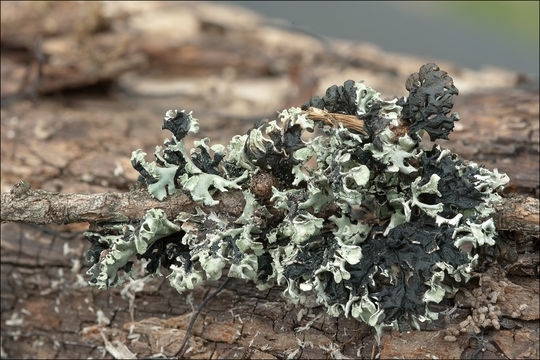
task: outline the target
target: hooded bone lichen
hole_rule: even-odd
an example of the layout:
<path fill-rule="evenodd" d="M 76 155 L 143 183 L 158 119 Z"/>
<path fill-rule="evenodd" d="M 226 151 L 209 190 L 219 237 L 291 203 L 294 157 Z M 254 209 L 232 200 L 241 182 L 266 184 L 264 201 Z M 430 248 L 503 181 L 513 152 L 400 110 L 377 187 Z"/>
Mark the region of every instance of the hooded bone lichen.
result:
<path fill-rule="evenodd" d="M 94 246 L 89 253 L 91 283 L 103 288 L 118 283 L 118 270 L 129 271 L 132 257 L 149 260 L 145 268 L 152 274 L 166 273 L 171 285 L 181 293 L 196 285 L 225 276 L 253 281 L 260 290 L 279 285 L 284 287 L 283 297 L 302 305 L 309 297 L 325 307 L 329 314 L 351 316 L 380 330 L 385 326 L 400 326 L 438 318 L 428 304 L 441 302 L 445 294 L 455 292 L 457 283 L 467 281 L 478 258 L 479 248 L 494 245 L 496 234 L 490 215 L 494 212 L 493 205 L 501 199 L 495 192 L 508 182 L 507 176 L 458 159 L 457 155 L 436 145 L 430 150 L 424 149 L 421 139 L 424 130 L 434 139 L 447 138 L 459 116 L 449 114 L 457 91 L 450 76 L 433 64 L 427 64 L 407 80 L 410 97 L 387 101 L 367 85 L 348 80 L 343 86 L 331 86 L 323 98 L 314 97 L 302 107 L 304 111 L 314 107 L 331 112 L 355 116 L 363 122 L 363 133 L 340 126 L 335 127 L 310 119 L 302 109 L 293 108 L 280 112 L 281 123 L 271 121 L 233 138 L 227 147 L 219 145 L 209 146 L 209 139 L 203 139 L 188 153 L 182 141 L 187 134 L 198 130 L 198 121 L 184 111 L 167 111 L 163 127 L 173 133 L 172 139 L 155 148 L 156 161 L 148 163 L 139 149 L 132 154 L 132 165 L 141 174 L 140 181 L 160 201 L 178 191 L 187 192 L 200 206 L 192 213 L 182 212 L 171 222 L 155 211 L 146 215 L 139 226 L 128 225 L 112 234 L 87 233 Z M 230 189 L 241 189 L 245 202 L 243 213 L 236 218 L 208 207 L 217 203 L 213 195 Z M 252 184 L 262 177 L 272 178 L 271 194 L 263 197 Z M 302 139 L 303 132 L 316 132 L 307 140 Z M 471 251 L 462 250 L 467 242 L 473 245 Z"/>

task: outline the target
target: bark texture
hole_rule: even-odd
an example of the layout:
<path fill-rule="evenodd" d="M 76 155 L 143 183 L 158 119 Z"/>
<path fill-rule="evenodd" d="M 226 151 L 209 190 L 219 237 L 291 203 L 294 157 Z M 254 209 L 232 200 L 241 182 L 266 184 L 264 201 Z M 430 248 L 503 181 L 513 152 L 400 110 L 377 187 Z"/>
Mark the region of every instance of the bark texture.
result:
<path fill-rule="evenodd" d="M 139 219 L 149 210 L 153 208 L 162 209 L 172 221 L 180 211 L 190 211 L 198 204 L 191 200 L 189 196 L 180 191 L 161 202 L 154 198 L 145 190 L 135 190 L 124 193 L 74 194 L 64 194 L 31 189 L 27 183 L 22 182 L 15 184 L 11 192 L 2 194 L 1 222 L 19 222 L 33 224 L 66 224 L 86 222 L 95 223 L 119 223 L 133 221 Z M 241 192 L 233 190 L 229 192 L 216 194 L 215 199 L 221 202 L 212 208 L 216 211 L 224 211 L 233 216 L 240 216 L 245 205 Z"/>
<path fill-rule="evenodd" d="M 86 222 L 93 223 L 119 223 L 140 220 L 147 211 L 153 208 L 162 209 L 170 220 L 174 219 L 180 211 L 189 211 L 199 205 L 192 201 L 188 195 L 180 191 L 162 201 L 155 200 L 146 190 L 135 190 L 124 193 L 77 194 L 64 194 L 31 189 L 27 183 L 21 182 L 14 185 L 9 193 L 2 193 L 1 222 L 20 222 L 30 224 L 66 224 Z M 510 231 L 517 232 L 525 239 L 538 237 L 539 227 L 539 199 L 517 195 L 509 198 L 504 198 L 498 206 L 498 212 L 493 216 L 499 231 Z M 230 191 L 222 193 L 217 192 L 214 197 L 220 203 L 212 208 L 216 211 L 221 211 L 237 217 L 241 215 L 244 207 L 243 194 L 239 191 Z M 251 184 L 253 188 L 259 184 Z"/>
<path fill-rule="evenodd" d="M 160 132 L 161 117 L 168 108 L 190 109 L 200 121 L 200 137 L 210 137 L 213 143 L 227 143 L 234 134 L 245 133 L 257 119 L 275 118 L 277 110 L 302 104 L 314 95 L 322 96 L 327 87 L 349 79 L 362 80 L 388 98 L 405 95 L 406 77 L 428 61 L 411 55 L 386 53 L 372 45 L 338 41 L 324 43 L 309 35 L 269 26 L 267 20 L 240 8 L 208 3 L 62 3 L 2 2 L 1 63 L 2 67 L 1 158 L 2 219 L 28 222 L 119 221 L 139 217 L 147 207 L 161 207 L 169 214 L 193 205 L 183 193 L 160 204 L 142 191 L 129 191 L 138 176 L 128 161 L 132 150 L 139 148 L 150 154 L 166 135 Z M 440 304 L 441 318 L 417 331 L 398 333 L 385 332 L 378 348 L 371 328 L 351 319 L 330 317 L 317 307 L 297 308 L 281 299 L 281 287 L 260 293 L 253 285 L 234 280 L 203 311 L 196 324 L 187 358 L 308 358 L 371 357 L 506 358 L 537 358 L 539 354 L 539 264 L 538 211 L 539 171 L 538 88 L 519 75 L 502 69 L 467 70 L 440 60 L 436 63 L 451 75 L 460 91 L 454 109 L 462 117 L 449 141 L 440 144 L 465 158 L 507 173 L 512 180 L 496 222 L 501 232 L 500 251 L 515 254 L 490 264 L 451 299 L 443 300 L 454 307 Z M 178 295 L 164 278 L 151 278 L 102 292 L 87 285 L 84 253 L 89 247 L 79 234 L 87 229 L 87 223 L 39 226 L 22 223 L 1 224 L 1 356 L 12 358 L 123 358 L 173 354 L 178 349 L 193 310 L 220 282 L 197 287 L 190 293 Z M 495 286 L 500 293 L 493 305 L 501 306 L 500 331 L 490 327 L 480 334 L 462 333 L 450 341 L 444 339 L 446 329 L 458 325 L 479 310 L 472 291 L 491 294 Z M 219 211 L 238 212 L 243 206 L 231 192 L 222 194 Z M 23 180 L 43 193 L 17 183 Z"/>

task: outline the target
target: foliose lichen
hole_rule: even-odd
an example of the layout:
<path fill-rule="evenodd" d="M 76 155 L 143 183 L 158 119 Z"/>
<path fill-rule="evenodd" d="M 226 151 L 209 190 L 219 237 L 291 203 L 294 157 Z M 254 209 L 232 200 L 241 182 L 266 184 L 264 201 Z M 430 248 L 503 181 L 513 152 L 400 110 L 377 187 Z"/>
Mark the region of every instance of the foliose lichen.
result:
<path fill-rule="evenodd" d="M 193 213 L 183 212 L 170 221 L 161 210 L 150 210 L 139 223 L 116 227 L 109 233 L 86 233 L 93 246 L 89 253 L 91 284 L 104 288 L 121 283 L 120 270 L 129 273 L 133 259 L 146 260 L 147 273 L 167 276 L 172 286 L 181 293 L 207 281 L 227 276 L 252 281 L 262 290 L 278 285 L 284 287 L 283 296 L 298 305 L 311 299 L 324 306 L 329 314 L 351 316 L 376 328 L 378 333 L 386 326 L 418 325 L 438 317 L 428 305 L 441 302 L 444 296 L 455 292 L 459 283 L 467 282 L 478 259 L 478 248 L 495 244 L 496 232 L 490 216 L 500 198 L 496 191 L 503 188 L 509 179 L 506 175 L 464 161 L 438 145 L 426 150 L 420 138 L 425 130 L 432 140 L 447 138 L 459 116 L 449 114 L 457 91 L 450 76 L 433 64 L 427 64 L 407 79 L 408 98 L 388 100 L 362 82 L 346 81 L 344 85 L 330 87 L 323 98 L 314 97 L 301 108 L 284 109 L 279 115 L 280 122 L 270 121 L 232 139 L 226 148 L 221 145 L 210 146 L 207 138 L 197 141 L 188 154 L 184 144 L 186 134 L 198 131 L 198 120 L 185 111 L 167 111 L 162 128 L 172 131 L 172 138 L 156 148 L 154 162 L 147 162 L 141 150 L 133 152 L 132 165 L 140 174 L 139 180 L 155 198 L 162 200 L 178 191 L 187 192 L 200 205 Z M 335 127 L 310 119 L 306 112 L 312 106 L 329 112 L 356 116 L 364 125 L 364 132 L 353 131 L 340 125 Z M 245 200 L 244 212 L 237 218 L 211 207 L 217 203 L 213 194 L 239 188 Z M 251 186 L 262 176 L 273 178 L 265 197 Z"/>

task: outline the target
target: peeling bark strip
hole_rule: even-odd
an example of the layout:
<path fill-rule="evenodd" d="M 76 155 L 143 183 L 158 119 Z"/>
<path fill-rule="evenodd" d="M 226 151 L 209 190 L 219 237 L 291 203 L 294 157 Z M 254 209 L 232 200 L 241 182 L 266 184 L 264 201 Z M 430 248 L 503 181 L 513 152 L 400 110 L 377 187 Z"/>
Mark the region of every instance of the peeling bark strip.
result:
<path fill-rule="evenodd" d="M 1 213 L 1 222 L 20 222 L 38 224 L 63 224 L 85 222 L 115 223 L 141 219 L 146 212 L 151 209 L 163 209 L 169 219 L 174 219 L 180 211 L 189 211 L 199 204 L 190 199 L 188 195 L 180 191 L 162 201 L 155 200 L 146 190 L 136 190 L 124 193 L 78 194 L 62 194 L 49 192 L 41 190 L 32 190 L 27 183 L 19 182 L 11 191 L 2 194 Z M 499 212 L 493 216 L 498 230 L 505 231 L 515 231 L 526 237 L 538 237 L 540 216 L 539 215 L 539 200 L 531 197 L 515 196 L 508 198 L 503 198 L 502 203 L 498 206 Z M 223 211 L 235 217 L 241 216 L 244 206 L 244 200 L 240 190 L 225 192 L 218 192 L 214 198 L 220 202 L 213 208 L 217 211 Z"/>

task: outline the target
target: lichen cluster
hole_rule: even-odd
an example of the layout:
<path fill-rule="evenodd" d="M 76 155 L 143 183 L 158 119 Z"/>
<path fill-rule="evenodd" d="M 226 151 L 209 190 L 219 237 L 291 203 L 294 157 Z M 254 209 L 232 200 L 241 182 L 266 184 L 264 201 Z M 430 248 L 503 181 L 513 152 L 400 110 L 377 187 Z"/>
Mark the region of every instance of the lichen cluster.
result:
<path fill-rule="evenodd" d="M 467 281 L 478 258 L 478 247 L 494 245 L 496 233 L 490 216 L 500 196 L 495 193 L 509 181 L 507 176 L 461 160 L 454 154 L 437 146 L 425 150 L 422 140 L 423 131 L 427 132 L 432 140 L 447 138 L 459 116 L 450 113 L 457 90 L 450 76 L 433 64 L 426 64 L 406 81 L 409 97 L 387 101 L 365 83 L 348 81 L 342 86 L 331 86 L 322 98 L 314 97 L 301 108 L 290 108 L 279 113 L 280 121 L 269 121 L 250 130 L 248 134 L 235 136 L 228 145 L 210 145 L 208 137 L 198 141 L 188 153 L 183 142 L 188 133 L 198 131 L 198 120 L 185 111 L 167 111 L 163 127 L 174 135 L 155 150 L 155 161 L 148 163 L 142 150 L 133 151 L 132 164 L 141 175 L 139 180 L 155 198 L 162 200 L 182 190 L 200 205 L 194 212 L 183 212 L 169 220 L 161 210 L 151 209 L 139 223 L 115 227 L 104 233 L 86 233 L 93 246 L 87 257 L 92 266 L 90 283 L 102 288 L 120 284 L 130 270 L 134 259 L 145 260 L 148 273 L 166 275 L 171 285 L 181 293 L 207 281 L 227 276 L 252 281 L 262 290 L 277 285 L 284 286 L 283 297 L 301 305 L 310 299 L 325 307 L 329 314 L 351 316 L 376 328 L 413 324 L 438 317 L 427 305 L 440 302 L 446 293 L 455 293 L 458 283 Z M 305 115 L 308 108 L 318 108 L 333 113 L 355 115 L 363 124 L 363 133 L 311 120 Z M 242 192 L 245 203 L 242 215 L 236 217 L 212 207 L 217 202 L 212 195 L 234 189 Z M 270 179 L 262 189 L 256 184 L 261 178 Z"/>

